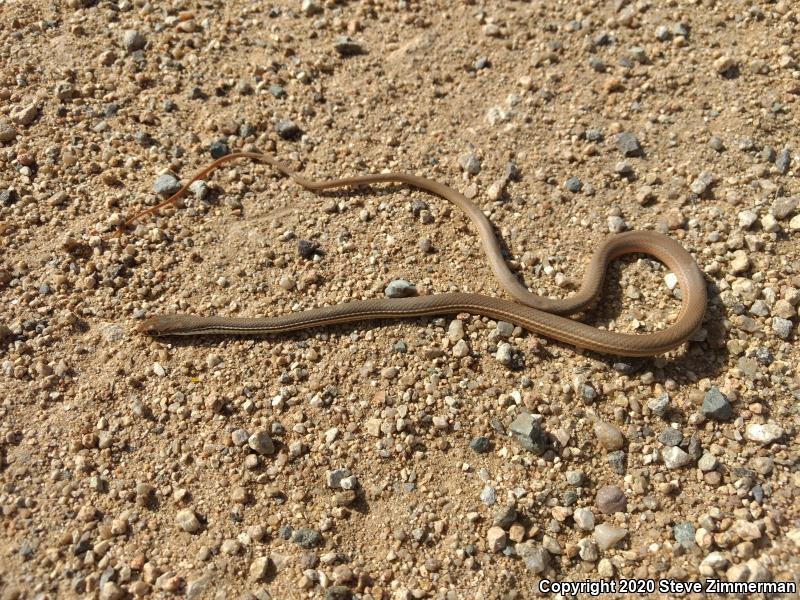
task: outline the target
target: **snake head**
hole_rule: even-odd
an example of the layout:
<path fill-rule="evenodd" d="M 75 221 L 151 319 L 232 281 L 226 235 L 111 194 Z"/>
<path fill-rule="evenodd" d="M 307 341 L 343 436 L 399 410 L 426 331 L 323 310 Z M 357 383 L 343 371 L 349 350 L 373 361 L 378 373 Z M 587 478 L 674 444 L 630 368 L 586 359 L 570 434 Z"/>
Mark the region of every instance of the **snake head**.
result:
<path fill-rule="evenodd" d="M 162 315 L 160 316 L 154 316 L 147 319 L 135 327 L 136 332 L 151 336 L 163 336 L 170 335 L 177 332 L 177 320 L 174 315 Z"/>

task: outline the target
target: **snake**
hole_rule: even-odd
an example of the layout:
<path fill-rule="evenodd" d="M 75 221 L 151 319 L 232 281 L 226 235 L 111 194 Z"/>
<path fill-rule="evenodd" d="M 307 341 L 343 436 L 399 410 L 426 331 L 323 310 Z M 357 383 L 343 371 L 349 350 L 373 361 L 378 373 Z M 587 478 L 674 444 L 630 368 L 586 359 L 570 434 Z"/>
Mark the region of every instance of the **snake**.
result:
<path fill-rule="evenodd" d="M 552 298 L 533 294 L 516 277 L 504 260 L 500 243 L 489 220 L 480 207 L 447 185 L 416 175 L 401 173 L 378 173 L 327 180 L 313 180 L 293 171 L 272 156 L 259 152 L 242 151 L 227 154 L 204 167 L 170 198 L 127 219 L 123 227 L 169 204 L 175 204 L 186 192 L 194 181 L 202 179 L 225 162 L 240 158 L 248 158 L 266 163 L 304 188 L 316 192 L 337 188 L 385 183 L 406 184 L 447 200 L 463 211 L 476 229 L 489 264 L 497 280 L 513 300 L 474 293 L 455 292 L 398 298 L 381 298 L 352 301 L 269 317 L 240 317 L 173 314 L 150 316 L 135 327 L 138 332 L 153 336 L 246 335 L 280 334 L 297 330 L 370 320 L 430 317 L 466 313 L 509 322 L 531 332 L 580 348 L 604 354 L 633 357 L 655 356 L 679 347 L 691 337 L 701 324 L 706 311 L 707 291 L 703 274 L 691 254 L 672 237 L 652 231 L 630 231 L 609 236 L 593 251 L 579 289 L 567 298 Z M 629 334 L 598 328 L 569 317 L 590 307 L 600 295 L 609 263 L 626 254 L 648 254 L 663 262 L 676 277 L 680 292 L 681 305 L 676 319 L 663 329 L 643 334 Z"/>

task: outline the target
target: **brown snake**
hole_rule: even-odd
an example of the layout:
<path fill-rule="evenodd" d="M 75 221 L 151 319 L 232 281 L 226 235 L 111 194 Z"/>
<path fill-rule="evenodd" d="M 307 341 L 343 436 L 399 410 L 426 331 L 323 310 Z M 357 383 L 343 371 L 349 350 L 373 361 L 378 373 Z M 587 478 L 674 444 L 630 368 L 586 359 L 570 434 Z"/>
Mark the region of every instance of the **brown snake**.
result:
<path fill-rule="evenodd" d="M 692 256 L 679 244 L 669 237 L 655 232 L 634 231 L 608 237 L 594 252 L 579 290 L 569 298 L 554 299 L 533 295 L 518 281 L 505 262 L 492 226 L 479 207 L 448 186 L 419 176 L 397 173 L 375 174 L 321 181 L 314 181 L 297 174 L 270 156 L 253 152 L 239 152 L 224 156 L 202 169 L 176 194 L 162 203 L 135 215 L 126 221 L 125 225 L 180 199 L 194 181 L 201 179 L 225 162 L 238 158 L 248 158 L 264 161 L 306 189 L 318 191 L 334 188 L 389 182 L 408 184 L 450 201 L 464 211 L 476 227 L 493 272 L 507 292 L 518 302 L 472 293 L 450 293 L 399 299 L 376 299 L 350 302 L 271 317 L 246 318 L 213 316 L 169 315 L 149 317 L 137 327 L 138 331 L 154 336 L 223 334 L 234 335 L 272 334 L 308 328 L 373 319 L 408 318 L 463 313 L 477 314 L 514 323 L 530 331 L 586 349 L 621 356 L 649 356 L 659 354 L 679 346 L 698 328 L 705 314 L 707 296 L 704 278 Z M 664 329 L 653 333 L 635 335 L 602 330 L 566 317 L 585 309 L 599 294 L 608 264 L 619 256 L 631 253 L 650 254 L 666 264 L 676 275 L 682 292 L 682 305 L 676 321 Z"/>

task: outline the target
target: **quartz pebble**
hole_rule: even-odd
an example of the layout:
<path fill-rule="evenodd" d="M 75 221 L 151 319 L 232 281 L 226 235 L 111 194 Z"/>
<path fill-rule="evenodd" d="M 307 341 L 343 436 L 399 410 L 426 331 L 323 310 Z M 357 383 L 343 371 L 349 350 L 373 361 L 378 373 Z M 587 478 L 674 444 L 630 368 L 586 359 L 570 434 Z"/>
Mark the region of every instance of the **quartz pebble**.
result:
<path fill-rule="evenodd" d="M 202 530 L 202 525 L 194 511 L 191 509 L 183 509 L 176 514 L 176 522 L 180 528 L 189 533 L 198 533 Z"/>
<path fill-rule="evenodd" d="M 764 424 L 750 424 L 746 427 L 745 434 L 746 439 L 756 442 L 763 445 L 769 445 L 779 440 L 784 435 L 784 431 L 780 426 L 773 422 L 768 422 Z"/>
<path fill-rule="evenodd" d="M 418 293 L 416 287 L 408 281 L 402 279 L 398 279 L 389 283 L 385 289 L 385 295 L 390 298 L 401 298 L 414 296 Z"/>
<path fill-rule="evenodd" d="M 606 550 L 613 547 L 615 545 L 627 535 L 628 531 L 625 529 L 616 527 L 605 523 L 597 525 L 594 529 L 593 536 L 598 546 L 602 550 Z"/>

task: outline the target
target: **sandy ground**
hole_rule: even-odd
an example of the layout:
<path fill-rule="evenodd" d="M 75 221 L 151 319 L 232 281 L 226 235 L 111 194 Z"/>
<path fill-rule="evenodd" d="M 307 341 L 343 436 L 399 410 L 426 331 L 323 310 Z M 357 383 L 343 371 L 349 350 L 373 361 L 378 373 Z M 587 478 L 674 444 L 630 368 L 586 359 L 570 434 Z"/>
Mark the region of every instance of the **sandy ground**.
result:
<path fill-rule="evenodd" d="M 800 531 L 798 450 L 800 255 L 800 155 L 800 10 L 792 1 L 544 2 L 247 2 L 20 2 L 0 2 L 0 598 L 526 598 L 537 595 L 539 582 L 652 578 L 656 581 L 798 582 Z M 224 167 L 174 209 L 143 219 L 118 239 L 110 235 L 125 216 L 152 205 L 226 148 L 269 151 L 311 178 L 388 171 L 416 173 L 451 185 L 481 206 L 505 242 L 509 263 L 534 293 L 567 296 L 595 246 L 609 234 L 633 228 L 666 232 L 690 251 L 707 277 L 710 297 L 704 326 L 680 349 L 655 359 L 629 360 L 586 353 L 477 316 L 362 323 L 259 339 L 152 340 L 133 331 L 136 324 L 151 314 L 272 315 L 359 298 L 382 297 L 389 282 L 406 279 L 422 294 L 459 290 L 502 296 L 468 220 L 446 202 L 403 185 L 390 185 L 314 195 L 261 164 L 241 160 Z M 583 319 L 611 330 L 643 333 L 666 326 L 681 305 L 666 268 L 645 256 L 615 262 L 601 302 Z M 533 452 L 520 443 L 520 423 L 528 425 Z"/>

